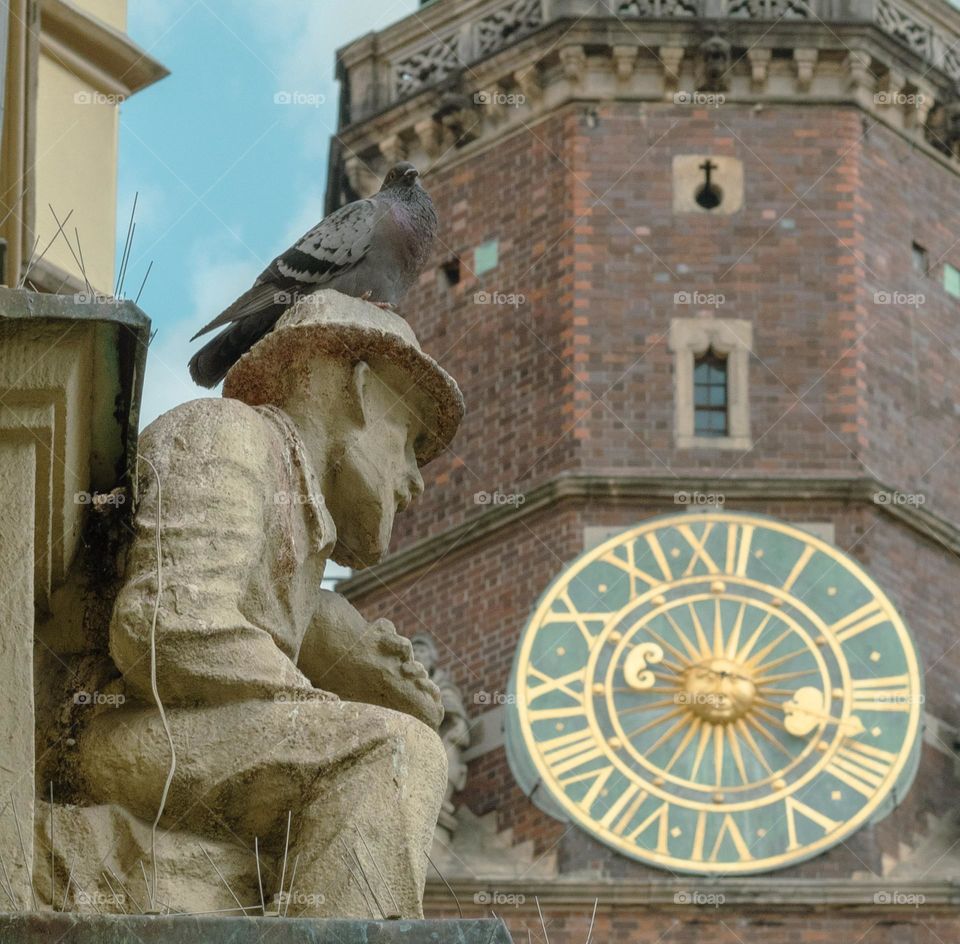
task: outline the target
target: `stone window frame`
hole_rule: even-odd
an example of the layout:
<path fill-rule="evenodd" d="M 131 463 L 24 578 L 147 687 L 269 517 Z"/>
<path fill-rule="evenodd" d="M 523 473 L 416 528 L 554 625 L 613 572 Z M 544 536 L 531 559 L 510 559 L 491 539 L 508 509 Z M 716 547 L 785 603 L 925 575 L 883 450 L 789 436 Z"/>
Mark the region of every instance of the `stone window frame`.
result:
<path fill-rule="evenodd" d="M 669 348 L 674 354 L 675 445 L 681 449 L 712 449 L 749 450 L 753 445 L 750 429 L 749 394 L 749 364 L 753 340 L 752 322 L 741 319 L 695 318 L 673 318 L 670 323 Z M 710 347 L 728 359 L 728 435 L 723 437 L 699 436 L 695 434 L 694 383 L 694 362 L 696 357 L 705 353 Z"/>

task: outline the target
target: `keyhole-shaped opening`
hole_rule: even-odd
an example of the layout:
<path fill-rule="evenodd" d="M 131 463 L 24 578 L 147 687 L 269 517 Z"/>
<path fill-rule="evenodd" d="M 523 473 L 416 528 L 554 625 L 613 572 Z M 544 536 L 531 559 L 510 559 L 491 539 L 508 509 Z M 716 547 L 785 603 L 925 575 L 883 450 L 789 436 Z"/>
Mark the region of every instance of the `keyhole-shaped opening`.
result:
<path fill-rule="evenodd" d="M 698 188 L 695 195 L 695 201 L 703 209 L 710 211 L 719 206 L 723 199 L 723 190 L 713 179 L 712 174 L 719 167 L 708 158 L 699 168 L 704 174 L 704 181 Z"/>
<path fill-rule="evenodd" d="M 721 204 L 723 197 L 722 189 L 716 183 L 711 182 L 702 184 L 698 189 L 695 196 L 696 203 L 705 210 L 713 210 Z"/>

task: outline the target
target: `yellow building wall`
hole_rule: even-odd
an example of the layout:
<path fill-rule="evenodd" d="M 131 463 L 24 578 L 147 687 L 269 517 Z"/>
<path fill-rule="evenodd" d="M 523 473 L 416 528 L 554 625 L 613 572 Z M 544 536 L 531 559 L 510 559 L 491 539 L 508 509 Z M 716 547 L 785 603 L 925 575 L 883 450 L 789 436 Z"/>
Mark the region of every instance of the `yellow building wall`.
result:
<path fill-rule="evenodd" d="M 56 232 L 56 224 L 48 206 L 52 205 L 61 222 L 72 208 L 73 214 L 66 228 L 75 248 L 74 226 L 78 230 L 87 277 L 95 291 L 108 293 L 113 291 L 117 209 L 118 107 L 109 97 L 87 85 L 46 54 L 40 56 L 37 108 L 36 228 L 39 239 L 37 254 L 41 253 Z M 81 279 L 81 272 L 63 239 L 59 237 L 46 253 L 45 259 Z M 102 0 L 84 0 L 82 7 L 119 6 Z"/>
<path fill-rule="evenodd" d="M 75 6 L 95 16 L 115 29 L 126 32 L 126 0 L 73 0 Z"/>

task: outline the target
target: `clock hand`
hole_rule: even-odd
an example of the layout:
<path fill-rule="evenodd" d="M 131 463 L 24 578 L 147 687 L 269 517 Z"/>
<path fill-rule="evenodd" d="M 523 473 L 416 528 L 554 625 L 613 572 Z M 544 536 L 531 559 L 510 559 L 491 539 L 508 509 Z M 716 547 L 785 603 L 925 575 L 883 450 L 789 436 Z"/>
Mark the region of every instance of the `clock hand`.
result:
<path fill-rule="evenodd" d="M 802 687 L 795 692 L 793 698 L 784 704 L 785 726 L 788 732 L 796 736 L 807 736 L 819 722 L 824 721 L 837 724 L 840 732 L 848 736 L 856 736 L 864 731 L 864 725 L 856 714 L 846 719 L 838 718 L 824 711 L 824 696 L 818 689 L 811 687 Z"/>

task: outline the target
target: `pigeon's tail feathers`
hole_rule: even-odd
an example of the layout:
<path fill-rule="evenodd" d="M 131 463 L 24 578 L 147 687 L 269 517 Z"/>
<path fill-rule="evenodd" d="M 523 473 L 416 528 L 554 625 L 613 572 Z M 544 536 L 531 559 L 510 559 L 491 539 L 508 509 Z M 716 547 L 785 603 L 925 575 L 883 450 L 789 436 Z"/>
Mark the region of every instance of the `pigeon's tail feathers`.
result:
<path fill-rule="evenodd" d="M 254 285 L 211 321 L 198 331 L 190 340 L 192 341 L 218 327 L 258 313 L 279 304 L 286 308 L 295 300 L 295 294 L 289 291 L 285 291 L 278 285 L 271 283 L 260 283 Z"/>
<path fill-rule="evenodd" d="M 257 342 L 271 330 L 288 306 L 284 301 L 248 316 L 224 329 L 192 356 L 188 366 L 190 374 L 195 383 L 203 387 L 212 388 L 222 381 L 233 364 Z"/>

